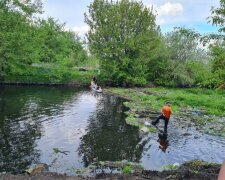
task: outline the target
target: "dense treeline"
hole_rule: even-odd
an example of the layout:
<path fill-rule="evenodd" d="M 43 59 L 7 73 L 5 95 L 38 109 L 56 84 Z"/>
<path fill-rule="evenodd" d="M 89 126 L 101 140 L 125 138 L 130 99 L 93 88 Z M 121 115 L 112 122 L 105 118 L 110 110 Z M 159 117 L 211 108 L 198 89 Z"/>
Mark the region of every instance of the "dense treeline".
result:
<path fill-rule="evenodd" d="M 208 88 L 225 87 L 225 29 L 224 25 L 225 21 L 225 0 L 220 0 L 220 7 L 212 9 L 212 15 L 208 19 L 209 23 L 219 26 L 219 34 L 202 35 L 192 29 L 176 28 L 173 31 L 166 34 L 162 34 L 160 28 L 156 23 L 156 16 L 153 12 L 153 9 L 145 7 L 142 2 L 138 1 L 122 0 L 118 1 L 104 0 L 95 0 L 90 4 L 88 13 L 85 14 L 85 22 L 89 25 L 90 29 L 87 35 L 89 53 L 85 50 L 84 45 L 80 38 L 72 32 L 65 30 L 65 24 L 61 24 L 56 20 L 52 18 L 45 19 L 39 18 L 43 8 L 41 0 L 0 0 L 0 78 L 1 82 L 14 82 L 67 83 L 73 81 L 88 82 L 95 71 L 83 72 L 78 71 L 79 67 L 85 64 L 99 69 L 100 74 L 98 78 L 101 82 L 112 85 L 126 86 L 145 85 L 149 83 L 153 83 L 158 85 L 176 87 L 191 87 L 195 86 Z M 97 63 L 99 59 L 99 67 Z"/>
<path fill-rule="evenodd" d="M 42 12 L 42 2 L 39 0 L 29 0 L 25 1 L 13 0 L 2 0 L 0 6 L 0 75 L 1 81 L 38 82 L 48 82 L 52 83 L 57 82 L 64 82 L 72 79 L 76 74 L 72 68 L 83 62 L 87 61 L 87 54 L 84 49 L 82 43 L 77 35 L 69 31 L 65 31 L 65 24 L 61 24 L 52 18 L 48 18 L 47 20 L 36 17 Z"/>
<path fill-rule="evenodd" d="M 189 87 L 193 86 L 210 87 L 224 87 L 225 74 L 224 37 L 224 33 L 219 36 L 215 35 L 201 35 L 193 30 L 180 28 L 175 28 L 172 32 L 162 35 L 159 28 L 155 22 L 155 16 L 150 9 L 144 6 L 142 2 L 125 0 L 118 1 L 100 0 L 95 0 L 89 7 L 89 11 L 85 16 L 86 23 L 91 27 L 88 33 L 89 47 L 92 53 L 96 55 L 100 60 L 101 76 L 99 77 L 110 84 L 121 85 L 143 85 L 149 82 L 164 86 Z M 220 32 L 224 32 L 224 19 L 225 0 L 220 0 L 220 8 L 212 10 L 212 17 L 209 18 L 213 24 L 220 25 Z"/>

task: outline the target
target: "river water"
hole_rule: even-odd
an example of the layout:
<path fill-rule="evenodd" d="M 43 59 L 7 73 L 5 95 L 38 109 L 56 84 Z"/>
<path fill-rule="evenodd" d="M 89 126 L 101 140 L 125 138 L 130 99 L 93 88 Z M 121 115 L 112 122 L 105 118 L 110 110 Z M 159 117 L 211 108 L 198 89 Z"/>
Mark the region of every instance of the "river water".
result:
<path fill-rule="evenodd" d="M 138 128 L 130 126 L 125 123 L 126 116 L 124 112 L 127 110 L 123 105 L 124 100 L 111 95 L 94 93 L 88 90 L 62 87 L 6 86 L 0 86 L 0 172 L 20 173 L 35 164 L 44 163 L 48 165 L 50 171 L 75 175 L 75 169 L 86 167 L 94 160 L 103 161 L 120 161 L 124 160 L 141 163 L 145 169 L 160 170 L 166 165 L 176 163 L 181 163 L 187 160 L 200 159 L 210 162 L 222 163 L 225 157 L 225 143 L 224 138 L 202 134 L 194 129 L 178 130 L 172 120 L 168 127 L 169 137 L 167 141 L 159 139 L 157 133 L 151 133 L 144 135 L 140 132 Z M 186 135 L 181 137 L 181 131 L 185 131 Z M 186 131 L 190 131 L 189 135 Z"/>

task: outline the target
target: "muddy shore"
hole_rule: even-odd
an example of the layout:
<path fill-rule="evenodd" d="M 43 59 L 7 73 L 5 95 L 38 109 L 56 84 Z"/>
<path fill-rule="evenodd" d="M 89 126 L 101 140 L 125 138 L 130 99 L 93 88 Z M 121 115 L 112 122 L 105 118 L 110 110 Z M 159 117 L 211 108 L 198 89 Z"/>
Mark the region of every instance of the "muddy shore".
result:
<path fill-rule="evenodd" d="M 214 164 L 196 160 L 192 160 L 194 161 L 189 161 L 180 166 L 178 169 L 174 170 L 169 170 L 161 172 L 156 171 L 144 170 L 130 174 L 104 174 L 104 173 L 96 175 L 96 177 L 84 177 L 67 176 L 64 174 L 60 174 L 51 172 L 47 172 L 37 173 L 32 175 L 24 174 L 17 175 L 7 174 L 0 174 L 0 179 L 3 180 L 54 180 L 71 180 L 94 179 L 110 179 L 117 180 L 121 179 L 122 180 L 143 180 L 147 179 L 154 180 L 164 180 L 168 179 L 175 180 L 215 180 L 219 177 L 218 176 L 220 170 L 221 164 Z"/>

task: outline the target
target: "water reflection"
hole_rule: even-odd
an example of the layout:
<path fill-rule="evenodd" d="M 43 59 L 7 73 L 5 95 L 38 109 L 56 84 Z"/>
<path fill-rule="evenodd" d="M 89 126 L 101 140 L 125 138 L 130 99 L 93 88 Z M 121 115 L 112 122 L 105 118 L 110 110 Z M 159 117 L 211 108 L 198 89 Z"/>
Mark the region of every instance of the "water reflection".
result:
<path fill-rule="evenodd" d="M 18 173 L 27 168 L 32 164 L 35 164 L 39 162 L 40 154 L 40 150 L 37 146 L 36 140 L 40 139 L 42 135 L 42 116 L 44 115 L 51 116 L 59 110 L 61 105 L 66 101 L 70 99 L 70 96 L 74 93 L 71 91 L 64 91 L 63 89 L 57 88 L 57 90 L 54 88 L 40 88 L 32 87 L 26 88 L 18 86 L 12 86 L 6 87 L 0 86 L 0 113 L 1 111 L 0 120 L 0 172 L 7 172 Z"/>
<path fill-rule="evenodd" d="M 164 152 L 166 152 L 166 148 L 167 149 L 169 145 L 169 141 L 167 139 L 163 138 L 159 138 L 157 141 L 159 144 L 159 148 Z"/>
<path fill-rule="evenodd" d="M 0 172 L 7 172 L 18 173 L 30 167 L 32 164 L 45 163 L 50 165 L 50 171 L 65 172 L 72 174 L 70 169 L 87 166 L 96 158 L 100 161 L 108 160 L 113 161 L 128 160 L 137 162 L 140 160 L 144 147 L 147 142 L 141 139 L 138 128 L 130 126 L 125 123 L 125 118 L 123 100 L 110 95 L 92 94 L 88 91 L 82 91 L 61 87 L 36 87 L 6 86 L 0 88 L 0 109 L 1 113 L 0 118 Z M 54 154 L 54 148 L 70 152 L 66 155 Z"/>
<path fill-rule="evenodd" d="M 139 136 L 139 132 L 138 128 L 132 127 L 126 124 L 124 120 L 125 119 L 124 108 L 122 104 L 122 100 L 118 98 L 111 96 L 105 96 L 97 103 L 97 110 L 90 117 L 88 121 L 87 132 L 81 139 L 80 145 L 78 149 L 79 155 L 81 155 L 85 166 L 87 166 L 95 159 L 102 161 L 107 161 L 105 160 L 114 161 L 120 161 L 125 159 L 130 161 L 134 161 L 138 162 L 140 160 L 144 145 L 145 142 L 140 143 L 142 139 Z"/>

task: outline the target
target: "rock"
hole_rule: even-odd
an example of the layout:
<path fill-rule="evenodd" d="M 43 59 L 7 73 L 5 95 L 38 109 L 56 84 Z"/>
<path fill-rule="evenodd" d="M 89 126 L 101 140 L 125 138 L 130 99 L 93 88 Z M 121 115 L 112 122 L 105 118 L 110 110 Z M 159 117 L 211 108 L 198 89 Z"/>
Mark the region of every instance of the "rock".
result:
<path fill-rule="evenodd" d="M 149 132 L 149 129 L 146 127 L 142 127 L 141 130 L 142 131 L 145 133 Z"/>
<path fill-rule="evenodd" d="M 152 125 L 148 122 L 146 120 L 144 124 L 147 126 L 148 126 Z"/>
<path fill-rule="evenodd" d="M 210 117 L 207 115 L 202 116 L 207 119 Z"/>
<path fill-rule="evenodd" d="M 120 162 L 122 163 L 128 163 L 128 160 L 125 159 Z"/>
<path fill-rule="evenodd" d="M 98 158 L 93 158 L 93 162 L 97 162 L 98 160 Z"/>
<path fill-rule="evenodd" d="M 194 138 L 195 139 L 197 139 L 201 137 L 199 135 L 195 135 Z"/>
<path fill-rule="evenodd" d="M 190 136 L 192 134 L 188 133 L 183 133 L 182 136 Z"/>
<path fill-rule="evenodd" d="M 39 164 L 25 171 L 29 174 L 32 175 L 39 173 L 48 172 L 49 171 L 48 166 L 47 164 L 42 163 L 40 164 Z"/>
<path fill-rule="evenodd" d="M 172 165 L 175 167 L 179 167 L 181 165 L 177 162 Z"/>
<path fill-rule="evenodd" d="M 84 68 L 80 68 L 77 70 L 82 71 L 86 71 L 88 70 Z"/>

